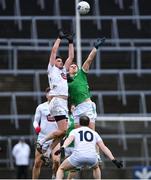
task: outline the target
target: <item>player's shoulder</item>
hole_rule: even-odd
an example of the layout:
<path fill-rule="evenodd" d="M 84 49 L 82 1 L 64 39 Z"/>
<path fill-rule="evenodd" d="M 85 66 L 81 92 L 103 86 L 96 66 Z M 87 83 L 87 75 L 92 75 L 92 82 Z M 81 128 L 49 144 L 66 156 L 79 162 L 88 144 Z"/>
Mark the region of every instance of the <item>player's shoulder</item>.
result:
<path fill-rule="evenodd" d="M 53 71 L 58 69 L 60 68 L 57 68 L 53 63 L 53 66 L 50 62 L 48 65 L 48 71 Z"/>
<path fill-rule="evenodd" d="M 74 134 L 78 132 L 79 130 L 79 128 L 75 128 L 77 129 L 72 129 L 70 133 L 70 134 Z"/>
<path fill-rule="evenodd" d="M 81 127 L 74 129 L 77 131 L 75 132 L 84 131 L 90 131 L 88 130 L 92 131 L 91 130 L 89 127 L 85 126 L 81 126 Z"/>
<path fill-rule="evenodd" d="M 48 105 L 48 104 L 47 100 L 46 102 L 44 102 L 38 105 L 37 108 L 42 108 Z"/>
<path fill-rule="evenodd" d="M 85 130 L 91 131 L 93 134 L 98 135 L 98 133 L 94 130 L 88 127 L 86 127 Z"/>

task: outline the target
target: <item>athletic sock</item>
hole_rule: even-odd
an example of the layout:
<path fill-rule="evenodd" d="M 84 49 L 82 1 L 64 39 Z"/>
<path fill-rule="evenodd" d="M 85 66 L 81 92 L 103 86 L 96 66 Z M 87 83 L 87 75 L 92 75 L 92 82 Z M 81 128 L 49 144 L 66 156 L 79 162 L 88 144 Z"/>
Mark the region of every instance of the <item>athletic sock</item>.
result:
<path fill-rule="evenodd" d="M 45 138 L 44 138 L 40 140 L 39 142 L 42 146 L 46 141 Z"/>

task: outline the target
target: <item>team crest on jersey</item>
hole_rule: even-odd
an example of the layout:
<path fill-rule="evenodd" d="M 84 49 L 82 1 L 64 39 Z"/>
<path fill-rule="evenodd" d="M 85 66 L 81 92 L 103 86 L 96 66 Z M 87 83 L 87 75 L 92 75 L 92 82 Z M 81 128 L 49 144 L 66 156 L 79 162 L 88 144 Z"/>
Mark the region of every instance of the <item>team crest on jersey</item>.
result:
<path fill-rule="evenodd" d="M 66 74 L 62 72 L 61 75 L 62 78 L 66 80 L 67 78 Z"/>

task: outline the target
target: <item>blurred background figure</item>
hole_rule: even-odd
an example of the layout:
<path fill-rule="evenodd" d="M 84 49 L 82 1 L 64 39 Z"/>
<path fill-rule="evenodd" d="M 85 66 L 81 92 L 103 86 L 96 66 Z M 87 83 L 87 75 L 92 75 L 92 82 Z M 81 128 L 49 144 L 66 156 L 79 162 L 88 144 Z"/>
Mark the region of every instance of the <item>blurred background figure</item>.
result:
<path fill-rule="evenodd" d="M 26 179 L 28 178 L 28 170 L 30 157 L 31 149 L 30 151 L 30 146 L 26 143 L 24 138 L 22 136 L 19 140 L 19 142 L 15 145 L 14 146 L 12 150 L 12 154 L 15 160 L 16 172 L 16 178 L 19 179 L 23 178 Z"/>

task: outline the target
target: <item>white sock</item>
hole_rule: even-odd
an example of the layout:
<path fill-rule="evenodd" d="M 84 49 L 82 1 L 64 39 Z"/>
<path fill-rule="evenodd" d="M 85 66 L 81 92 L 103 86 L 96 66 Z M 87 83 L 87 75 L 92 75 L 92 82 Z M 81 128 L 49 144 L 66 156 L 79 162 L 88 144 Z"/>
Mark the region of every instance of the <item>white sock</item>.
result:
<path fill-rule="evenodd" d="M 42 145 L 46 142 L 45 138 L 43 138 L 38 142 Z"/>

